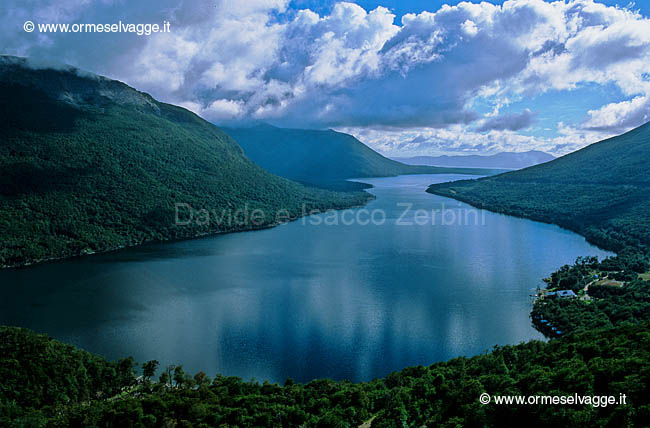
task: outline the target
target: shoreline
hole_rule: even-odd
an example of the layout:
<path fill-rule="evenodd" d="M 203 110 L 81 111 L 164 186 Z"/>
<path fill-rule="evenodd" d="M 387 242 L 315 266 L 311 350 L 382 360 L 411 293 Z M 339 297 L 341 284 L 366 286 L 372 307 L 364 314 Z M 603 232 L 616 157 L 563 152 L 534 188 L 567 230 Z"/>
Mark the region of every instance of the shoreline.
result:
<path fill-rule="evenodd" d="M 532 217 L 520 215 L 506 211 L 501 211 L 493 209 L 490 206 L 473 201 L 468 198 L 464 198 L 460 196 L 455 192 L 450 191 L 448 193 L 431 188 L 438 184 L 431 184 L 426 190 L 426 192 L 437 196 L 445 197 L 465 203 L 475 208 L 485 210 L 496 214 L 500 214 L 518 218 L 556 226 L 568 231 L 579 235 L 585 239 L 587 243 L 605 251 L 618 255 L 618 251 L 612 248 L 608 248 L 600 243 L 595 242 L 587 236 L 580 230 L 571 227 L 546 220 L 540 217 Z"/>
<path fill-rule="evenodd" d="M 363 204 L 354 204 L 349 206 L 338 208 L 332 208 L 319 210 L 313 209 L 306 213 L 302 210 L 299 214 L 285 222 L 280 222 L 276 221 L 258 226 L 245 227 L 237 230 L 204 232 L 193 234 L 186 237 L 182 237 L 163 239 L 155 239 L 145 240 L 133 244 L 116 246 L 97 251 L 83 251 L 79 254 L 57 257 L 50 257 L 22 263 L 10 264 L 0 264 L 0 270 L 21 269 L 53 262 L 76 259 L 91 256 L 116 252 L 126 249 L 133 248 L 149 244 L 158 244 L 171 243 L 199 239 L 228 234 L 251 232 L 269 229 L 276 227 L 283 224 L 296 221 L 304 217 L 328 212 L 359 208 L 364 206 L 376 198 L 376 196 L 364 190 L 363 192 L 368 196 Z"/>

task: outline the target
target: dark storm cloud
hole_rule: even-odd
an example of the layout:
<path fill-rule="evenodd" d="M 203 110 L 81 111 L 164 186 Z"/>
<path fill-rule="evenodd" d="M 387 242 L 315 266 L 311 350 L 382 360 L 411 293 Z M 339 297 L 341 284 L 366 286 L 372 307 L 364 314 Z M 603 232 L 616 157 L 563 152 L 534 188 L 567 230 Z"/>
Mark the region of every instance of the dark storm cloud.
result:
<path fill-rule="evenodd" d="M 492 130 L 506 130 L 515 131 L 527 128 L 532 125 L 535 115 L 536 114 L 527 109 L 520 113 L 505 114 L 486 120 L 482 125 L 477 128 L 478 133 Z"/>

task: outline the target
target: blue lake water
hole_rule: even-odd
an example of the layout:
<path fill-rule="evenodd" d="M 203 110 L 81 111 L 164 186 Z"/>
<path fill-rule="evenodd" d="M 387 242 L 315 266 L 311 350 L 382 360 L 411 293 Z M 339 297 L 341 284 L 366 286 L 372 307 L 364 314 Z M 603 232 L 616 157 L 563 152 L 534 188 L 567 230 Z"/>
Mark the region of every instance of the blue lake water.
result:
<path fill-rule="evenodd" d="M 202 370 L 211 375 L 215 373 L 282 382 L 288 377 L 301 381 L 325 377 L 336 379 L 369 380 L 411 365 L 424 365 L 462 355 L 471 356 L 501 345 L 542 338 L 530 324 L 531 296 L 543 277 L 579 256 L 610 254 L 586 243 L 583 237 L 555 226 L 473 209 L 465 204 L 423 192 L 429 184 L 463 178 L 456 175 L 416 175 L 362 180 L 376 186 L 370 190 L 378 198 L 364 207 L 346 212 L 324 213 L 267 230 L 224 235 L 173 243 L 149 245 L 122 251 L 25 268 L 0 271 L 3 295 L 0 301 L 0 324 L 24 326 L 113 359 L 130 355 L 140 362 L 156 358 L 163 365 L 178 363 L 192 373 Z"/>

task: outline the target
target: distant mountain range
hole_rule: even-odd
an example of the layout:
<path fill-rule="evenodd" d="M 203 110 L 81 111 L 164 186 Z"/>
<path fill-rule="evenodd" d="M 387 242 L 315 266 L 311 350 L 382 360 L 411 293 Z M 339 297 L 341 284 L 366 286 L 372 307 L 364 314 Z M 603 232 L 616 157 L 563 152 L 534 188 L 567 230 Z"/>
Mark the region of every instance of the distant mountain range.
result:
<path fill-rule="evenodd" d="M 237 141 L 249 158 L 270 172 L 290 179 L 323 187 L 346 186 L 342 183 L 345 179 L 354 178 L 392 176 L 404 174 L 425 174 L 454 173 L 478 175 L 490 175 L 497 172 L 491 169 L 445 168 L 426 166 L 407 165 L 387 158 L 376 152 L 351 135 L 331 130 L 324 131 L 320 130 L 290 129 L 276 127 L 266 124 L 248 128 L 222 128 Z"/>
<path fill-rule="evenodd" d="M 650 248 L 650 177 L 648 163 L 650 159 L 650 122 L 622 135 L 605 140 L 549 162 L 522 170 L 476 180 L 468 180 L 432 185 L 428 192 L 451 197 L 491 210 L 556 224 L 583 234 L 592 242 L 608 250 L 621 251 L 627 248 L 646 251 Z"/>
<path fill-rule="evenodd" d="M 324 210 L 362 204 L 372 196 L 364 192 L 336 193 L 306 187 L 267 172 L 249 160 L 235 141 L 218 128 L 185 109 L 160 102 L 120 82 L 70 68 L 34 70 L 21 58 L 0 56 L 0 217 L 0 266 L 17 265 L 119 248 L 149 241 L 184 238 L 213 233 L 253 229 L 277 224 L 276 214 L 282 212 L 282 220 L 299 217 L 304 209 Z M 184 226 L 176 223 L 177 203 L 210 212 Z M 182 208 L 181 223 L 188 221 L 189 209 Z M 257 209 L 263 210 L 263 217 L 244 215 Z"/>
<path fill-rule="evenodd" d="M 524 168 L 553 160 L 555 157 L 547 153 L 535 150 L 524 152 L 503 152 L 493 155 L 465 155 L 449 156 L 445 155 L 436 157 L 430 156 L 402 157 L 394 157 L 393 159 L 406 164 L 413 165 L 427 165 L 447 167 L 493 168 L 518 169 Z"/>

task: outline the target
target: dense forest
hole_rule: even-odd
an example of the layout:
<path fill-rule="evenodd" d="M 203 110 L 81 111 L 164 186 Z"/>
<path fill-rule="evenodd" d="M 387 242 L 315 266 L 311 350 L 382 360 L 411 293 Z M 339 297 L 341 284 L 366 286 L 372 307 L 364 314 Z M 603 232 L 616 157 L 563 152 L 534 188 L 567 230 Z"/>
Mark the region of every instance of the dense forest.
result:
<path fill-rule="evenodd" d="M 650 367 L 650 325 L 643 323 L 638 325 L 624 324 L 613 329 L 595 329 L 547 342 L 534 341 L 518 345 L 497 347 L 489 353 L 469 358 L 461 357 L 428 366 L 411 367 L 370 382 L 356 383 L 323 379 L 299 385 L 288 378 L 284 385 L 243 381 L 239 378 L 185 373 L 181 366 L 164 368 L 154 377 L 157 361 L 142 363 L 142 376 L 136 378 L 134 362 L 130 359 L 112 362 L 24 329 L 0 327 L 0 425 L 9 427 L 40 426 L 65 427 L 174 427 L 354 427 L 358 426 L 387 427 L 506 427 L 511 426 L 642 427 L 650 420 Z M 485 392 L 494 395 L 573 395 L 626 397 L 625 404 L 593 405 L 481 405 L 478 397 Z"/>
<path fill-rule="evenodd" d="M 0 116 L 3 124 L 0 133 L 0 267 L 109 250 L 151 241 L 192 237 L 210 233 L 237 231 L 264 227 L 295 218 L 307 212 L 353 206 L 365 203 L 372 196 L 364 192 L 337 193 L 306 187 L 266 172 L 247 158 L 236 143 L 218 128 L 185 109 L 162 103 L 119 82 L 75 70 L 36 70 L 27 68 L 23 60 L 12 57 L 0 57 Z"/>
<path fill-rule="evenodd" d="M 267 124 L 262 124 L 251 128 L 223 128 L 226 132 L 236 140 L 248 157 L 265 169 L 280 176 L 319 187 L 338 190 L 363 186 L 362 184 L 346 182 L 349 178 L 377 177 L 394 176 L 404 174 L 456 174 L 491 175 L 500 171 L 491 169 L 465 168 L 452 168 L 409 165 L 389 159 L 374 151 L 351 135 L 331 130 L 324 131 L 314 130 L 278 128 Z"/>

